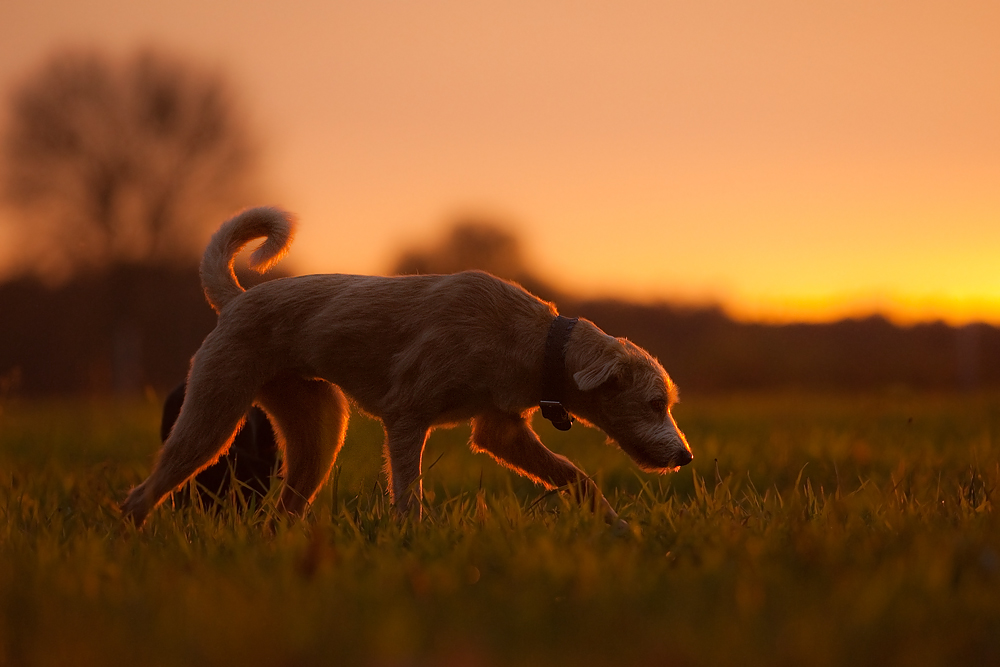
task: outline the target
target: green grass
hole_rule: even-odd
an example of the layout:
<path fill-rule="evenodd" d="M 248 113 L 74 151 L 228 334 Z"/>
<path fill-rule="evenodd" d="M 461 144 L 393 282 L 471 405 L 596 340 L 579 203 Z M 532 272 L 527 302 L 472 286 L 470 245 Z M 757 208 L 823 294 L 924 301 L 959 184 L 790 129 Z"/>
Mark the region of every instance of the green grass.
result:
<path fill-rule="evenodd" d="M 593 474 L 633 531 L 622 537 L 559 494 L 548 494 L 465 448 L 468 428 L 436 432 L 425 455 L 426 515 L 421 523 L 395 521 L 380 476 L 381 429 L 377 423 L 355 416 L 335 475 L 303 522 L 284 523 L 273 514 L 274 489 L 262 506 L 211 513 L 192 506 L 158 508 L 141 532 L 121 525 L 114 506 L 147 471 L 157 446 L 158 407 L 152 403 L 7 401 L 0 410 L 0 665 L 24 665 L 485 665 L 891 665 L 1000 664 L 1000 528 L 993 505 L 1000 476 L 1000 396 L 917 396 L 900 393 L 865 397 L 776 395 L 687 400 L 674 410 L 694 449 L 696 461 L 677 474 L 663 477 L 642 474 L 598 432 L 576 427 L 564 435 L 538 423 L 542 439 Z"/>

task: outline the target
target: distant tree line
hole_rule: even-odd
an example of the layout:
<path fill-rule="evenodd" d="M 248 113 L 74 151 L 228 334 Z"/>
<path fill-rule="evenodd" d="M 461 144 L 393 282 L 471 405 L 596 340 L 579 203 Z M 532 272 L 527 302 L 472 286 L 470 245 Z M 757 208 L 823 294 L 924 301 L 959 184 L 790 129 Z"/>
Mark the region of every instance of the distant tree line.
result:
<path fill-rule="evenodd" d="M 1000 388 L 1000 329 L 982 324 L 956 328 L 938 322 L 901 328 L 880 317 L 823 324 L 764 325 L 733 321 L 717 309 L 680 308 L 667 304 L 645 305 L 616 300 L 579 300 L 563 295 L 557 301 L 561 314 L 588 317 L 611 334 L 627 337 L 657 356 L 685 392 L 703 393 L 777 389 L 830 390 L 875 390 L 896 386 L 942 391 Z M 12 384 L 24 395 L 136 393 L 149 386 L 162 393 L 182 380 L 190 358 L 217 319 L 205 302 L 194 267 L 119 266 L 104 274 L 89 274 L 54 288 L 30 276 L 0 285 L 0 312 L 7 314 L 0 328 L 0 384 Z"/>
<path fill-rule="evenodd" d="M 215 325 L 216 315 L 205 301 L 196 266 L 189 263 L 174 267 L 145 264 L 118 264 L 102 272 L 89 272 L 54 286 L 30 275 L 0 285 L 0 311 L 9 315 L 0 326 L 0 383 L 23 395 L 117 394 L 134 396 L 149 387 L 161 393 L 175 387 L 186 375 L 190 358 Z M 241 283 L 250 287 L 261 280 L 246 272 L 239 272 Z"/>
<path fill-rule="evenodd" d="M 820 324 L 797 324 L 775 325 L 735 322 L 718 309 L 675 308 L 668 305 L 639 305 L 613 300 L 569 302 L 560 311 L 580 315 L 601 324 L 608 332 L 627 337 L 657 356 L 683 391 L 722 392 L 768 389 L 839 390 L 865 390 L 904 387 L 919 390 L 943 391 L 1000 388 L 1000 329 L 982 323 L 955 328 L 940 322 L 901 327 L 879 316 Z"/>

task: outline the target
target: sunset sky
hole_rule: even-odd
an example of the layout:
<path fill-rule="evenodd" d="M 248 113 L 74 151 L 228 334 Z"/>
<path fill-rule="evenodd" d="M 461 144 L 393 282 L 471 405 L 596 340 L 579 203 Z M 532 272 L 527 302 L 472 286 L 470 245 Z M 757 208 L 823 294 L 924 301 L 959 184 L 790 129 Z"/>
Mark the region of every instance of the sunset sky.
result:
<path fill-rule="evenodd" d="M 904 321 L 942 317 L 957 323 L 979 318 L 1000 324 L 1000 4 L 994 0 L 898 1 L 627 2 L 299 1 L 8 0 L 0 4 L 0 89 L 5 95 L 58 47 L 95 45 L 121 55 L 149 43 L 228 72 L 263 143 L 268 190 L 261 198 L 297 212 L 303 224 L 289 261 L 297 272 L 382 272 L 405 244 L 432 240 L 457 213 L 474 212 L 509 221 L 542 275 L 578 293 L 721 303 L 736 316 L 774 320 L 824 319 L 880 311 Z M 1 226 L 0 263 L 15 253 L 7 226 Z"/>

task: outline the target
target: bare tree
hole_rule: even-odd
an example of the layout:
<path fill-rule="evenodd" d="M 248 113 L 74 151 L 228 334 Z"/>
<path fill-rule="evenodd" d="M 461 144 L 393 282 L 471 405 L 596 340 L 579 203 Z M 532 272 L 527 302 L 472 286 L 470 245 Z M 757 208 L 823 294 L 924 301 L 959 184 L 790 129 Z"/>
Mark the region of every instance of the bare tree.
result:
<path fill-rule="evenodd" d="M 104 267 L 115 263 L 162 262 L 196 258 L 207 228 L 247 200 L 256 170 L 254 145 L 223 77 L 151 49 L 124 59 L 115 59 L 95 50 L 74 50 L 57 53 L 12 93 L 10 122 L 2 142 L 4 163 L 3 194 L 17 211 L 22 233 L 20 253 L 36 272 L 61 278 L 81 269 Z"/>

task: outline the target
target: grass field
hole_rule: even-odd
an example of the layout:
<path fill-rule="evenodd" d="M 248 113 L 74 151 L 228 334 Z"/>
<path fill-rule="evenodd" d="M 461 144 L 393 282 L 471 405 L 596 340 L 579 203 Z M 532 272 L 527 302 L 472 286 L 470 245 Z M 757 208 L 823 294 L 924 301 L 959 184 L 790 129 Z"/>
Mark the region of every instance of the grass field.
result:
<path fill-rule="evenodd" d="M 147 472 L 157 445 L 157 403 L 6 401 L 0 411 L 0 665 L 546 665 L 1000 665 L 1000 526 L 993 504 L 1000 477 L 1000 395 L 920 396 L 898 392 L 863 397 L 778 395 L 686 400 L 674 410 L 695 451 L 696 462 L 672 476 L 642 474 L 598 432 L 576 427 L 564 435 L 538 423 L 543 440 L 594 475 L 633 532 L 619 536 L 560 494 L 548 494 L 466 449 L 467 427 L 434 433 L 425 456 L 426 516 L 420 523 L 394 521 L 380 475 L 381 426 L 356 415 L 335 473 L 304 522 L 273 522 L 273 492 L 262 509 L 237 505 L 217 514 L 190 506 L 159 508 L 141 532 L 121 526 L 114 506 Z"/>

